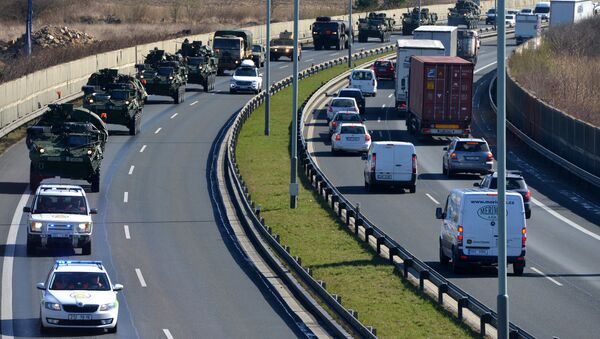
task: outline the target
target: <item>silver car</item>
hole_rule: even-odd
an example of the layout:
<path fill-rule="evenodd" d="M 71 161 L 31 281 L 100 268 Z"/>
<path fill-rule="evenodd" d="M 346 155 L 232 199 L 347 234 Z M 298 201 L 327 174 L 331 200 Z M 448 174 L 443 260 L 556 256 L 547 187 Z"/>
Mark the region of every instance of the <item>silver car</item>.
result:
<path fill-rule="evenodd" d="M 353 152 L 361 152 L 363 153 L 368 151 L 371 144 L 371 137 L 365 125 L 361 123 L 340 123 L 337 127 L 331 138 L 331 149 L 332 153 L 336 154 L 340 151 Z"/>
<path fill-rule="evenodd" d="M 331 135 L 336 129 L 339 124 L 347 122 L 359 123 L 363 123 L 363 120 L 359 113 L 352 111 L 340 111 L 335 114 L 333 118 L 329 123 L 329 134 Z"/>
<path fill-rule="evenodd" d="M 489 146 L 485 139 L 481 138 L 454 138 L 448 147 L 444 147 L 442 163 L 442 172 L 450 177 L 456 173 L 474 173 L 487 174 L 493 172 L 493 155 L 490 151 Z"/>
<path fill-rule="evenodd" d="M 329 123 L 333 118 L 337 112 L 342 111 L 353 111 L 358 113 L 359 109 L 355 99 L 350 97 L 335 97 L 331 99 L 327 109 L 327 122 Z"/>

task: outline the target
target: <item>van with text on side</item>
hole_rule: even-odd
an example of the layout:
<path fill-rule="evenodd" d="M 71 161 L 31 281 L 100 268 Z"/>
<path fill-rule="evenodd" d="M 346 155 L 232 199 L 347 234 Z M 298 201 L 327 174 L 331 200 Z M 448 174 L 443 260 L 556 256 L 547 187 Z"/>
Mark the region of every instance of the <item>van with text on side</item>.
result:
<path fill-rule="evenodd" d="M 436 209 L 436 218 L 442 220 L 441 230 L 439 240 L 439 259 L 441 264 L 451 263 L 453 272 L 458 273 L 469 263 L 473 263 L 481 265 L 498 265 L 498 194 L 495 190 L 464 188 L 459 188 L 451 191 L 446 200 L 445 207 Z M 515 192 L 506 192 L 506 235 L 507 245 L 506 249 L 507 263 L 512 264 L 514 275 L 522 275 L 524 270 L 527 234 L 524 205 L 522 196 Z"/>

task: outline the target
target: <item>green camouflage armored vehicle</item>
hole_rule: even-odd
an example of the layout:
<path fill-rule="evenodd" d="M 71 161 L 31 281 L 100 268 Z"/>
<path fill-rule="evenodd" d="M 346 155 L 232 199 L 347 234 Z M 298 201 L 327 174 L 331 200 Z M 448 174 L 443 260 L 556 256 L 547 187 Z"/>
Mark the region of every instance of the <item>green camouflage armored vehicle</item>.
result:
<path fill-rule="evenodd" d="M 402 29 L 403 35 L 412 35 L 413 31 L 417 28 L 422 25 L 435 25 L 438 19 L 437 13 L 429 13 L 429 9 L 423 7 L 419 13 L 419 8 L 415 7 L 411 12 L 403 13 L 402 25 Z"/>
<path fill-rule="evenodd" d="M 73 108 L 72 104 L 54 104 L 49 106 L 49 110 L 45 112 L 37 123 L 27 129 L 26 143 L 29 150 L 29 156 L 31 161 L 30 170 L 30 189 L 35 191 L 43 179 L 57 176 L 72 179 L 85 180 L 91 183 L 91 192 L 98 192 L 100 185 L 100 167 L 103 157 L 105 144 L 108 137 L 108 132 L 105 124 L 95 113 L 83 108 Z"/>
<path fill-rule="evenodd" d="M 182 55 L 186 61 L 186 65 L 188 74 L 188 82 L 190 83 L 202 85 L 205 92 L 208 92 L 214 90 L 218 66 L 218 59 L 212 48 L 209 46 L 203 45 L 201 41 L 193 41 L 190 45 L 189 40 L 185 39 L 179 52 L 177 53 Z"/>
<path fill-rule="evenodd" d="M 453 26 L 460 26 L 464 25 L 469 29 L 474 29 L 478 27 L 478 25 L 481 13 L 481 9 L 478 4 L 471 0 L 457 0 L 455 7 L 449 8 L 448 19 L 448 25 Z"/>
<path fill-rule="evenodd" d="M 185 65 L 185 61 L 181 55 L 168 53 L 163 50 L 154 49 L 150 51 L 145 60 L 144 64 L 136 64 L 137 73 L 136 76 L 144 86 L 148 94 L 166 96 L 171 96 L 176 104 L 182 103 L 185 98 L 185 87 L 187 83 L 187 69 Z"/>
<path fill-rule="evenodd" d="M 390 36 L 396 21 L 391 18 L 387 18 L 385 13 L 375 13 L 373 12 L 368 14 L 367 18 L 359 18 L 358 27 L 358 42 L 367 42 L 369 38 L 376 38 L 383 42 L 390 41 Z"/>
<path fill-rule="evenodd" d="M 140 130 L 142 110 L 147 94 L 141 82 L 135 77 L 123 74 L 119 74 L 117 69 L 103 69 L 90 76 L 86 85 L 82 89 L 84 92 L 83 107 L 97 114 L 105 123 L 122 125 L 128 127 L 130 135 L 136 135 Z"/>

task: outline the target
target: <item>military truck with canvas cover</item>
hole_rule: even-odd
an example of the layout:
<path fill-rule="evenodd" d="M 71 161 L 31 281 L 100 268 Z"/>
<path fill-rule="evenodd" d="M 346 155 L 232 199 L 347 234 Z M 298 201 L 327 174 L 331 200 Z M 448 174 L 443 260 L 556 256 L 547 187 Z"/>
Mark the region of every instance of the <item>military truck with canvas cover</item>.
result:
<path fill-rule="evenodd" d="M 276 61 L 283 57 L 289 58 L 290 61 L 293 61 L 294 46 L 294 42 L 292 32 L 288 32 L 287 30 L 280 33 L 278 38 L 271 40 L 270 45 L 270 60 Z M 301 58 L 301 47 L 302 46 L 298 45 L 298 60 L 302 59 Z"/>
<path fill-rule="evenodd" d="M 58 176 L 62 178 L 68 178 L 78 180 L 85 180 L 91 183 L 91 192 L 99 192 L 100 182 L 100 167 L 104 153 L 104 149 L 108 136 L 106 125 L 98 115 L 84 108 L 73 108 L 73 104 L 52 104 L 36 124 L 27 129 L 26 144 L 29 150 L 30 163 L 30 190 L 35 191 L 43 179 Z"/>
<path fill-rule="evenodd" d="M 448 19 L 448 26 L 465 26 L 469 29 L 477 29 L 481 14 L 481 9 L 478 4 L 471 0 L 457 0 L 455 7 L 449 8 Z"/>
<path fill-rule="evenodd" d="M 395 24 L 395 20 L 386 16 L 386 13 L 378 13 L 370 12 L 367 17 L 363 18 L 359 18 L 358 25 L 358 42 L 367 42 L 369 38 L 376 38 L 383 42 L 390 41 L 391 33 Z"/>
<path fill-rule="evenodd" d="M 218 58 L 218 75 L 222 75 L 227 70 L 234 70 L 246 59 L 252 59 L 253 57 L 252 47 L 253 43 L 253 36 L 250 30 L 236 29 L 234 30 L 219 30 L 214 33 L 213 42 L 213 48 Z"/>
<path fill-rule="evenodd" d="M 218 59 L 210 46 L 203 45 L 201 41 L 194 41 L 191 43 L 186 39 L 183 43 L 181 48 L 178 52 L 178 54 L 182 55 L 186 61 L 186 65 L 188 74 L 188 83 L 197 84 L 203 86 L 204 91 L 207 92 L 214 90 L 218 66 Z"/>
<path fill-rule="evenodd" d="M 348 41 L 351 35 L 351 27 L 347 27 L 347 22 L 340 20 L 334 20 L 330 17 L 317 17 L 315 22 L 311 26 L 313 41 L 313 43 L 315 50 L 328 49 L 333 46 L 336 50 L 341 50 L 348 47 Z"/>
<path fill-rule="evenodd" d="M 149 52 L 145 59 L 144 64 L 136 64 L 137 74 L 136 76 L 144 86 L 148 94 L 172 97 L 175 104 L 183 103 L 185 96 L 185 87 L 187 83 L 187 71 L 183 57 L 181 55 L 168 53 L 163 50 L 155 49 Z"/>
<path fill-rule="evenodd" d="M 411 11 L 403 14 L 402 25 L 402 29 L 403 35 L 411 35 L 415 29 L 423 25 L 435 25 L 438 19 L 437 13 L 430 13 L 428 8 L 422 8 L 420 12 L 418 7 L 416 7 Z"/>
<path fill-rule="evenodd" d="M 129 135 L 136 135 L 140 130 L 142 111 L 147 94 L 143 86 L 139 80 L 131 75 L 119 74 L 117 69 L 103 69 L 92 74 L 88 80 L 87 85 L 83 86 L 84 95 L 83 100 L 83 107 L 97 114 L 106 124 L 116 124 L 126 126 L 129 130 Z"/>

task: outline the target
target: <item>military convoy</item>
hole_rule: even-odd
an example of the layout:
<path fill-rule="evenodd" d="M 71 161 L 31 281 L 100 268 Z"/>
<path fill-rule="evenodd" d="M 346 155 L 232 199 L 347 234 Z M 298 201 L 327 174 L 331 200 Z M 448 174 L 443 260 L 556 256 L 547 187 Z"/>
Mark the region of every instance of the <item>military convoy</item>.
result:
<path fill-rule="evenodd" d="M 389 42 L 391 34 L 395 25 L 395 20 L 392 18 L 388 18 L 385 13 L 380 13 L 370 12 L 366 18 L 359 18 L 358 24 L 358 42 L 367 42 L 369 38 L 376 38 L 383 42 Z"/>
<path fill-rule="evenodd" d="M 203 45 L 201 41 L 194 41 L 190 44 L 187 38 L 185 39 L 180 50 L 177 52 L 186 60 L 186 64 L 188 75 L 188 83 L 198 84 L 202 86 L 205 92 L 208 92 L 214 90 L 218 66 L 218 59 L 212 48 L 209 46 Z"/>
<path fill-rule="evenodd" d="M 163 50 L 159 50 L 156 48 L 148 53 L 143 64 L 136 64 L 137 73 L 136 76 L 144 86 L 148 94 L 165 96 L 169 96 L 173 98 L 175 104 L 183 103 L 185 96 L 185 87 L 187 83 L 187 69 L 185 65 L 185 61 L 181 55 L 168 53 Z"/>
<path fill-rule="evenodd" d="M 402 25 L 402 29 L 403 35 L 411 35 L 415 29 L 423 25 L 435 25 L 438 19 L 437 13 L 430 13 L 428 8 L 423 8 L 419 11 L 419 7 L 415 7 L 412 11 L 403 14 Z"/>
<path fill-rule="evenodd" d="M 480 21 L 481 10 L 480 6 L 475 2 L 471 0 L 457 0 L 455 7 L 449 8 L 448 19 L 448 26 L 465 26 L 469 29 L 474 29 L 478 27 L 479 19 Z"/>
<path fill-rule="evenodd" d="M 246 59 L 252 59 L 253 57 L 252 47 L 253 43 L 253 36 L 251 30 L 235 29 L 233 30 L 219 30 L 214 33 L 213 40 L 213 48 L 218 58 L 218 67 L 217 74 L 222 75 L 227 70 L 234 70 Z"/>
<path fill-rule="evenodd" d="M 27 129 L 26 144 L 29 150 L 30 166 L 30 190 L 35 191 L 43 179 L 57 176 L 70 179 L 85 180 L 91 183 L 91 192 L 98 192 L 100 185 L 100 166 L 103 158 L 105 145 L 108 137 L 108 132 L 105 124 L 99 116 L 85 108 L 74 108 L 72 104 L 51 104 L 48 111 L 43 114 L 38 122 Z"/>
<path fill-rule="evenodd" d="M 338 50 L 348 48 L 350 36 L 351 27 L 347 27 L 347 22 L 340 20 L 332 20 L 332 18 L 324 16 L 325 17 L 317 17 L 315 22 L 311 26 L 314 49 L 316 50 L 327 49 L 333 47 Z"/>
<path fill-rule="evenodd" d="M 270 60 L 277 61 L 281 57 L 287 57 L 291 61 L 293 61 L 294 45 L 294 41 L 292 37 L 292 32 L 285 31 L 280 33 L 278 38 L 271 40 L 270 45 Z M 301 47 L 299 44 L 298 56 L 298 60 L 302 59 L 301 58 Z"/>

